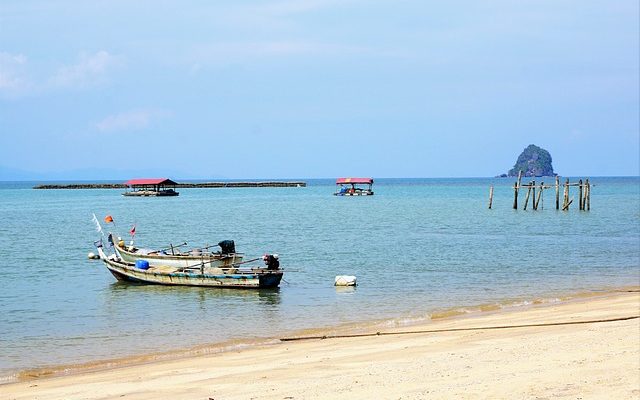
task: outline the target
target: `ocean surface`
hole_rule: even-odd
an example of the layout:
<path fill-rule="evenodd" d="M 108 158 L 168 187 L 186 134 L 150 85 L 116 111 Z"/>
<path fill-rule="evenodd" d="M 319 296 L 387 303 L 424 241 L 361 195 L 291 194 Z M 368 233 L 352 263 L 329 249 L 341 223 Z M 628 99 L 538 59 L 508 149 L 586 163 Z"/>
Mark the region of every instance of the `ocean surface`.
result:
<path fill-rule="evenodd" d="M 575 294 L 640 284 L 640 178 L 592 177 L 591 211 L 578 211 L 576 187 L 570 195 L 576 199 L 568 212 L 555 211 L 555 190 L 545 191 L 542 210 L 512 210 L 514 179 L 376 179 L 373 197 L 335 197 L 333 180 L 309 180 L 306 188 L 180 189 L 180 196 L 171 198 L 131 198 L 120 196 L 121 190 L 33 190 L 34 182 L 0 182 L 0 383 L 17 379 L 19 371 L 38 369 L 55 371 L 57 365 L 70 369 L 79 364 L 188 349 L 194 353 L 218 344 L 231 348 L 311 330 L 401 326 L 446 315 L 553 301 Z M 248 259 L 276 252 L 286 272 L 279 290 L 239 290 L 119 284 L 100 262 L 86 259 L 99 235 L 91 218 L 95 212 L 105 228 L 114 230 L 129 241 L 128 229 L 135 223 L 138 246 L 160 248 L 185 241 L 197 248 L 231 238 Z M 357 288 L 334 288 L 335 275 L 357 275 Z M 487 209 L 489 185 L 495 185 L 493 209 Z M 107 214 L 114 217 L 115 225 L 102 222 Z"/>

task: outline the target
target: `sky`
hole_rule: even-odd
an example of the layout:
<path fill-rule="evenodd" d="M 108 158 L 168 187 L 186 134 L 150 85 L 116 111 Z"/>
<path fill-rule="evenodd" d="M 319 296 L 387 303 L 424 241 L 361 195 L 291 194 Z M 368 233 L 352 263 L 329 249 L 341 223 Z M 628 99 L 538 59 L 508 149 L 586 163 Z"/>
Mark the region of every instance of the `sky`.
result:
<path fill-rule="evenodd" d="M 639 1 L 633 0 L 445 1 L 310 0 L 306 1 L 65 1 L 1 0 L 0 5 L 0 180 L 36 177 L 56 179 L 123 179 L 135 177 L 169 177 L 174 179 L 251 178 L 331 178 L 341 176 L 404 177 L 485 177 L 507 172 L 525 147 L 533 143 L 551 152 L 555 172 L 565 176 L 599 176 L 640 175 Z"/>

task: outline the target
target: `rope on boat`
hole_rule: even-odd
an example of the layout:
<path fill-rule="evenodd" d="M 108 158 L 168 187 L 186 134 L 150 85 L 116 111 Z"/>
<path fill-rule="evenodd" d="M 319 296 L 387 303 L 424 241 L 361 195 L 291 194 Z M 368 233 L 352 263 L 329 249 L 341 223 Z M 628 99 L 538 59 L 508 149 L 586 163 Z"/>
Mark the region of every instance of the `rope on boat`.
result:
<path fill-rule="evenodd" d="M 412 331 L 388 332 L 383 332 L 356 334 L 334 335 L 312 336 L 297 337 L 281 338 L 280 341 L 287 342 L 291 341 L 331 339 L 364 337 L 377 336 L 398 335 L 417 334 L 466 331 L 509 329 L 515 328 L 538 327 L 573 325 L 599 323 L 631 320 L 640 318 L 640 315 L 636 316 L 622 317 L 617 318 L 580 321 L 575 321 L 548 323 L 513 325 L 507 325 L 480 327 L 460 328 L 439 329 Z"/>
<path fill-rule="evenodd" d="M 187 244 L 187 242 L 182 242 L 184 243 L 173 246 L 175 245 L 170 245 L 170 247 L 164 248 L 159 250 L 151 251 L 149 254 L 159 253 L 164 251 L 171 250 L 181 247 L 186 246 Z"/>

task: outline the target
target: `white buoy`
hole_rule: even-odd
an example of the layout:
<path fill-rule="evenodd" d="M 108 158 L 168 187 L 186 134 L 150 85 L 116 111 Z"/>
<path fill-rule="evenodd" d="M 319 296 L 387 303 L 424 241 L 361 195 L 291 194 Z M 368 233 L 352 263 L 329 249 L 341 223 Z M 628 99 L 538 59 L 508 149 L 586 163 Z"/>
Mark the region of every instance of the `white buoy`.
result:
<path fill-rule="evenodd" d="M 356 286 L 356 277 L 354 276 L 340 275 L 335 277 L 335 281 L 334 285 L 337 286 Z"/>
<path fill-rule="evenodd" d="M 98 259 L 99 257 L 99 256 L 92 252 L 89 252 L 88 254 L 88 258 L 93 260 L 94 259 Z"/>

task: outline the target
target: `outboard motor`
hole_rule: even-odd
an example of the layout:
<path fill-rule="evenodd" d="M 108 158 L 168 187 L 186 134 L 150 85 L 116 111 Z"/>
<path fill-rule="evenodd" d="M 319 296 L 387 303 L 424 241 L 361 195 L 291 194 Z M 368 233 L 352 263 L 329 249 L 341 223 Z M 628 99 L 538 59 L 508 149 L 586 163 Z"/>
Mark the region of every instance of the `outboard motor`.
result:
<path fill-rule="evenodd" d="M 220 242 L 219 241 L 218 245 L 221 249 L 221 254 L 235 254 L 236 252 L 235 248 L 235 244 L 233 240 L 224 240 Z"/>
<path fill-rule="evenodd" d="M 268 270 L 278 270 L 280 265 L 279 262 L 278 258 L 279 258 L 277 254 L 264 254 L 263 259 Z"/>

